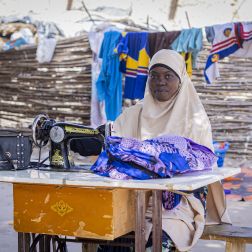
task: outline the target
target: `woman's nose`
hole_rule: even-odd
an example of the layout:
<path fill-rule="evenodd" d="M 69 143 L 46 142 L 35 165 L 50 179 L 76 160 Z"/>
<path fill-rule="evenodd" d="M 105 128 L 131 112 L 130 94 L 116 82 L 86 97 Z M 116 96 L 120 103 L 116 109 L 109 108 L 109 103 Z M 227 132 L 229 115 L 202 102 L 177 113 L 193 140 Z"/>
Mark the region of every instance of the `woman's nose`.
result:
<path fill-rule="evenodd" d="M 166 80 L 165 77 L 161 76 L 160 75 L 158 83 L 161 85 L 165 85 L 166 84 Z"/>

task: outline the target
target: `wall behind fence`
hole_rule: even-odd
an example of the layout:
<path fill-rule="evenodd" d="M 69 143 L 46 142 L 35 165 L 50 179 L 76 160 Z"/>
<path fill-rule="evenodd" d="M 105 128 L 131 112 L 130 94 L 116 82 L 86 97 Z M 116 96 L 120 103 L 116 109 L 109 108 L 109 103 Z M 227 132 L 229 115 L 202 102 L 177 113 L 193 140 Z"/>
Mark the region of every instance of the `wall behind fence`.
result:
<path fill-rule="evenodd" d="M 44 112 L 57 119 L 89 125 L 90 109 L 91 83 L 91 65 L 92 57 L 87 37 L 84 35 L 76 38 L 62 40 L 57 45 L 53 61 L 49 64 L 38 64 L 35 58 L 36 51 L 35 47 L 10 52 L 0 53 L 0 127 L 16 127 L 20 128 L 27 127 L 38 113 Z M 220 65 L 221 78 L 214 84 L 206 87 L 203 75 L 203 71 L 209 50 L 209 45 L 205 44 L 204 49 L 199 55 L 198 62 L 198 70 L 194 70 L 192 79 L 209 116 L 212 126 L 214 140 L 221 141 L 227 141 L 231 144 L 229 156 L 238 157 L 252 158 L 252 143 L 251 139 L 252 115 L 252 59 L 245 59 L 229 58 L 221 61 Z"/>
<path fill-rule="evenodd" d="M 91 83 L 91 67 L 92 55 L 87 36 L 81 36 L 62 40 L 58 42 L 52 62 L 49 64 L 39 64 L 36 59 L 36 47 L 30 47 L 16 51 L 2 52 L 0 55 L 0 127 L 12 127 L 25 128 L 31 123 L 36 115 L 42 112 L 47 113 L 50 117 L 89 125 L 90 109 Z"/>

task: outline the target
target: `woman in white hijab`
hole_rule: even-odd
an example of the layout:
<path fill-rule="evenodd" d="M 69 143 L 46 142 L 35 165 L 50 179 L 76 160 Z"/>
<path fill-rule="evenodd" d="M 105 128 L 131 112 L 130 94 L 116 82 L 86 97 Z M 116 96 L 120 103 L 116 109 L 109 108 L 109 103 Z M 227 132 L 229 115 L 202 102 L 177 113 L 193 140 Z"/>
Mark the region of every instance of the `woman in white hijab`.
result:
<path fill-rule="evenodd" d="M 156 53 L 150 61 L 149 72 L 144 99 L 135 105 L 125 110 L 114 123 L 114 135 L 125 137 L 132 137 L 142 140 L 149 139 L 166 134 L 176 135 L 192 139 L 195 142 L 208 147 L 213 150 L 211 127 L 209 120 L 197 93 L 186 71 L 186 67 L 183 57 L 175 51 L 163 49 Z M 200 200 L 192 194 L 184 195 L 178 205 L 173 210 L 167 210 L 163 208 L 162 215 L 162 227 L 173 243 L 172 247 L 176 246 L 179 251 L 187 251 L 193 247 L 202 234 L 205 223 L 209 224 L 230 223 L 229 217 L 226 212 L 225 197 L 221 184 L 219 182 L 208 186 L 207 203 L 206 216 L 205 210 Z M 151 206 L 148 207 L 146 222 L 148 232 L 147 232 L 146 241 L 150 234 L 152 225 L 149 212 Z M 164 251 L 173 251 L 168 249 Z"/>

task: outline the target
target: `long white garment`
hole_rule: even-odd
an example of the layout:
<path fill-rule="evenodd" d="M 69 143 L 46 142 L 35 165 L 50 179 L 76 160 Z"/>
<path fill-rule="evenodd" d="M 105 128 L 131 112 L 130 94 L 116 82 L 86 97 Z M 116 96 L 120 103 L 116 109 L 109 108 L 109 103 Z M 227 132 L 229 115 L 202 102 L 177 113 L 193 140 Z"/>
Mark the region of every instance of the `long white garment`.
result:
<path fill-rule="evenodd" d="M 99 76 L 102 63 L 102 59 L 100 58 L 99 57 L 99 53 L 101 45 L 103 40 L 105 30 L 99 30 L 98 32 L 94 26 L 88 34 L 89 41 L 91 49 L 93 53 L 92 63 L 91 67 L 92 71 L 92 83 L 91 104 L 91 113 L 90 117 L 91 127 L 95 128 L 105 123 L 106 122 L 105 105 L 104 101 L 98 101 L 96 83 Z"/>
<path fill-rule="evenodd" d="M 148 80 L 146 88 L 144 99 L 135 105 L 125 110 L 114 123 L 114 135 L 125 137 L 133 137 L 142 140 L 148 139 L 165 134 L 170 134 L 177 135 L 189 138 L 198 143 L 213 149 L 211 127 L 209 120 L 197 93 L 186 71 L 186 67 L 183 57 L 174 51 L 163 49 L 156 53 L 151 60 L 149 68 L 156 64 L 162 64 L 167 66 L 174 70 L 180 78 L 181 82 L 181 88 L 177 95 L 166 102 L 159 102 L 154 100 L 149 90 Z M 162 227 L 172 239 L 179 251 L 187 251 L 191 249 L 202 235 L 205 223 L 204 210 L 200 201 L 192 195 L 184 195 L 179 205 L 171 211 L 163 209 L 162 216 Z M 207 198 L 207 223 L 214 224 L 223 222 L 230 223 L 226 210 L 225 197 L 221 184 L 219 182 L 210 186 Z M 147 218 L 146 223 L 148 236 L 152 227 L 151 216 L 147 213 Z"/>

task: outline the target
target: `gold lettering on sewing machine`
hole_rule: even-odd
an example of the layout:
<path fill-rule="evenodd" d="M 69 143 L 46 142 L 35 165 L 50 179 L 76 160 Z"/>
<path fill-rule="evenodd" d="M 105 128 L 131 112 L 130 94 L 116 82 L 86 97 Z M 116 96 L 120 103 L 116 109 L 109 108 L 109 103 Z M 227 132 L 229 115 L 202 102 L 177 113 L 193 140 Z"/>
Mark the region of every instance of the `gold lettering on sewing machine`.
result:
<path fill-rule="evenodd" d="M 99 131 L 95 129 L 79 128 L 71 126 L 65 126 L 65 131 L 69 133 L 73 133 L 88 134 L 92 135 L 95 134 L 99 134 Z"/>
<path fill-rule="evenodd" d="M 55 203 L 55 204 L 51 206 L 51 209 L 57 213 L 62 217 L 66 214 L 72 212 L 73 210 L 74 209 L 70 207 L 67 203 L 62 200 L 59 200 L 61 201 Z"/>
<path fill-rule="evenodd" d="M 62 155 L 60 155 L 60 151 L 58 150 L 56 150 L 52 157 L 52 163 L 55 164 L 64 164 L 64 160 Z"/>

